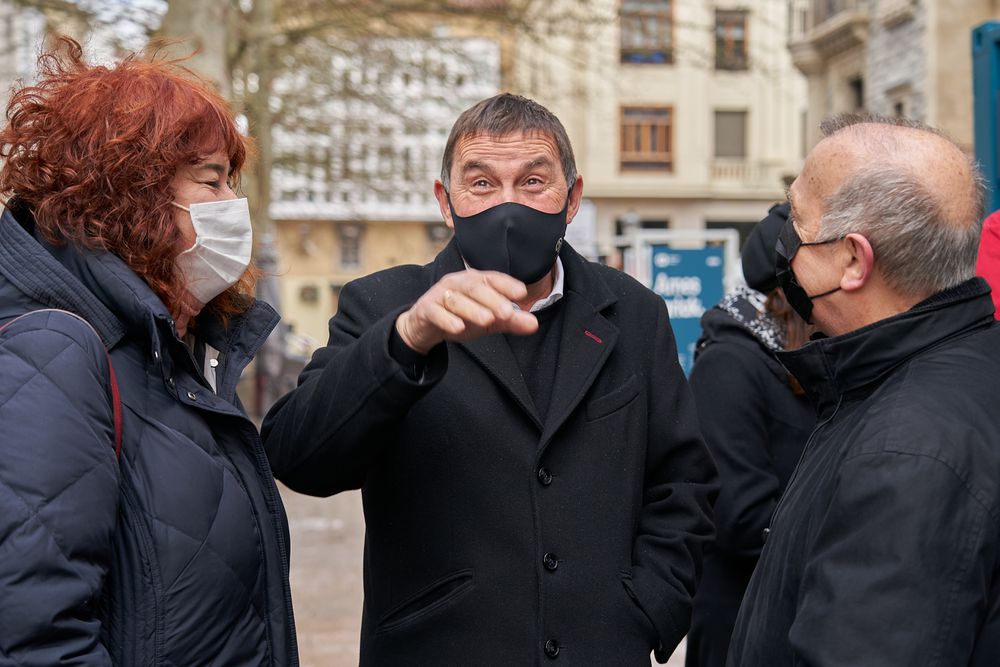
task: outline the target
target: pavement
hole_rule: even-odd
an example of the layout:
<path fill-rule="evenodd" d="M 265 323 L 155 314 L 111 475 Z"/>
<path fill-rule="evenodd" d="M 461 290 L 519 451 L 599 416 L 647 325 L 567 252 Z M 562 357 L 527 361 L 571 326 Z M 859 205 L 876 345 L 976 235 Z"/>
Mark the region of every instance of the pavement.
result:
<path fill-rule="evenodd" d="M 292 492 L 282 487 L 281 491 L 289 519 L 292 545 L 290 574 L 299 645 L 301 667 L 357 667 L 359 656 L 360 619 L 363 599 L 362 564 L 364 537 L 364 525 L 360 492 L 346 492 L 330 498 L 312 498 Z M 668 667 L 683 667 L 684 647 L 683 642 L 668 663 Z"/>

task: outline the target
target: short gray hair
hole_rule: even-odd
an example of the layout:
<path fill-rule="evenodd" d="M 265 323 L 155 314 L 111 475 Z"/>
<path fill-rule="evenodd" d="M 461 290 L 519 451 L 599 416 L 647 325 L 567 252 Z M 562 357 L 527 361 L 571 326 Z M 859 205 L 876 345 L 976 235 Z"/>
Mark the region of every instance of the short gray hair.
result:
<path fill-rule="evenodd" d="M 940 200 L 933 195 L 916 171 L 890 158 L 867 166 L 846 179 L 836 192 L 826 198 L 817 241 L 841 238 L 850 233 L 860 233 L 871 243 L 881 273 L 890 287 L 905 295 L 928 295 L 954 286 L 974 276 L 985 198 L 985 182 L 975 162 L 968 158 L 971 177 L 969 193 L 955 193 L 968 198 L 968 206 L 962 206 L 962 219 L 947 219 Z M 903 121 L 876 116 L 853 116 L 848 123 L 842 116 L 821 127 L 828 137 L 858 123 L 873 123 L 922 130 L 947 139 L 942 132 L 912 121 Z"/>
<path fill-rule="evenodd" d="M 528 134 L 536 133 L 551 137 L 556 145 L 567 185 L 571 188 L 577 177 L 577 170 L 572 147 L 565 129 L 557 117 L 544 107 L 533 100 L 509 93 L 503 93 L 481 101 L 461 114 L 453 126 L 446 144 L 442 160 L 441 181 L 446 190 L 450 190 L 450 172 L 453 162 L 455 148 L 459 141 L 467 136 L 484 135 L 494 137 L 503 137 L 520 133 Z"/>

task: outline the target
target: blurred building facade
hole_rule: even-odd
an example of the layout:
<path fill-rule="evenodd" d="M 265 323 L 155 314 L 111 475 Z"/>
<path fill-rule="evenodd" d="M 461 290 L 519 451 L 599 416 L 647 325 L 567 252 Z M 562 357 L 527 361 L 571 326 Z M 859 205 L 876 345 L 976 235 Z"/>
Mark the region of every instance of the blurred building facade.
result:
<path fill-rule="evenodd" d="M 448 36 L 442 28 L 438 39 L 380 38 L 358 42 L 356 50 L 330 49 L 325 74 L 333 92 L 316 102 L 294 123 L 274 127 L 275 162 L 270 213 L 276 229 L 283 315 L 295 333 L 307 337 L 303 344 L 325 344 L 328 320 L 336 310 L 340 290 L 350 279 L 392 266 L 407 263 L 426 264 L 447 242 L 451 231 L 443 224 L 433 190 L 448 133 L 457 115 L 473 103 L 496 93 L 500 86 L 500 44 L 481 37 Z M 282 80 L 276 83 L 280 95 L 309 86 L 307 81 Z"/>
<path fill-rule="evenodd" d="M 807 145 L 811 147 L 820 139 L 819 122 L 834 113 L 864 111 L 917 119 L 944 130 L 961 145 L 971 151 L 973 144 L 971 29 L 981 22 L 998 17 L 999 0 L 791 0 L 792 30 L 790 48 L 795 65 L 808 77 Z"/>
<path fill-rule="evenodd" d="M 573 142 L 586 196 L 592 204 L 590 219 L 579 219 L 572 224 L 593 224 L 597 255 L 612 264 L 630 228 L 694 229 L 735 227 L 745 234 L 773 202 L 783 199 L 785 187 L 801 166 L 807 90 L 805 79 L 794 66 L 787 48 L 791 16 L 786 0 L 590 0 L 594 19 L 575 29 L 559 17 L 574 16 L 575 0 L 554 0 L 549 40 L 526 34 L 517 45 L 512 63 L 512 85 L 551 108 L 565 124 Z"/>

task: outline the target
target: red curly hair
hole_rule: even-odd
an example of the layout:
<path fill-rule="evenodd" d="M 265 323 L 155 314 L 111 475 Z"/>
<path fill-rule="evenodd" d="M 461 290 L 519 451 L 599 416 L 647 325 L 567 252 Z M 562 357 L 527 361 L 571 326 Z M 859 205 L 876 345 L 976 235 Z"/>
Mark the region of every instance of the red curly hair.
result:
<path fill-rule="evenodd" d="M 55 49 L 39 57 L 39 83 L 15 90 L 7 107 L 7 124 L 0 132 L 0 190 L 33 214 L 38 229 L 52 244 L 71 242 L 85 249 L 105 249 L 119 257 L 146 282 L 172 312 L 177 312 L 185 288 L 175 262 L 182 236 L 173 216 L 171 181 L 178 171 L 220 150 L 228 156 L 234 180 L 244 165 L 251 147 L 236 127 L 230 107 L 214 88 L 175 61 L 131 56 L 111 67 L 86 65 L 79 43 L 62 37 Z M 224 317 L 244 311 L 249 305 L 258 271 L 252 267 L 236 285 L 214 299 L 206 308 Z"/>

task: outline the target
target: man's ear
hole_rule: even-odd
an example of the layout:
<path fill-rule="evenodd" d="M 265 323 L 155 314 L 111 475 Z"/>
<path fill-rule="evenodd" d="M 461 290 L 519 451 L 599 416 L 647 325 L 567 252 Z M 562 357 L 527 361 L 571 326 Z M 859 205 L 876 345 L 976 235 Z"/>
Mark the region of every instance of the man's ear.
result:
<path fill-rule="evenodd" d="M 577 175 L 576 179 L 569 193 L 569 198 L 567 210 L 567 224 L 571 223 L 576 214 L 578 213 L 582 197 L 583 185 L 583 181 L 582 176 Z"/>
<path fill-rule="evenodd" d="M 844 240 L 844 246 L 846 254 L 844 258 L 845 263 L 840 285 L 845 292 L 856 291 L 864 287 L 872 279 L 875 270 L 874 263 L 874 252 L 871 244 L 867 238 L 860 234 L 852 233 L 846 236 Z"/>
<path fill-rule="evenodd" d="M 454 222 L 452 218 L 448 197 L 448 193 L 443 184 L 440 180 L 435 180 L 434 187 L 434 193 L 439 205 L 442 218 L 449 229 L 454 230 Z"/>

